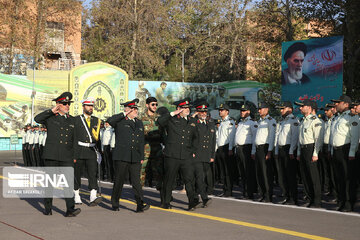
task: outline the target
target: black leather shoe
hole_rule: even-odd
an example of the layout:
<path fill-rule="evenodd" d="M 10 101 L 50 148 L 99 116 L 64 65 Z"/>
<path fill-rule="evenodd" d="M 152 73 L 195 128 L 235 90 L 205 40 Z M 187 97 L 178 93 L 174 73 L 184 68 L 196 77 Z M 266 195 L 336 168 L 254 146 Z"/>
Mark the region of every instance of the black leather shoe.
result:
<path fill-rule="evenodd" d="M 150 205 L 142 203 L 143 204 L 137 205 L 136 213 L 137 212 L 138 213 L 143 212 L 149 209 L 150 207 Z"/>
<path fill-rule="evenodd" d="M 52 215 L 52 210 L 50 209 L 45 209 L 43 213 L 45 215 Z"/>
<path fill-rule="evenodd" d="M 94 201 L 90 202 L 89 206 L 92 207 L 97 206 L 100 202 L 101 204 L 102 199 L 101 195 L 100 197 L 97 197 Z"/>
<path fill-rule="evenodd" d="M 75 209 L 67 210 L 66 214 L 65 212 L 65 217 L 74 217 L 78 215 L 81 211 L 81 210 L 82 209 L 79 208 Z"/>
<path fill-rule="evenodd" d="M 115 211 L 120 211 L 119 207 L 114 207 L 113 205 L 112 210 Z"/>
<path fill-rule="evenodd" d="M 200 204 L 199 200 L 195 201 L 194 201 L 190 203 L 189 204 L 188 211 L 194 211 L 201 203 Z"/>
<path fill-rule="evenodd" d="M 212 200 L 213 199 L 209 198 L 205 200 L 204 199 L 202 206 L 204 208 L 208 207 L 212 202 Z"/>
<path fill-rule="evenodd" d="M 279 204 L 283 204 L 284 205 L 288 203 L 289 201 L 289 199 L 287 198 L 285 199 L 284 200 L 279 202 Z"/>
<path fill-rule="evenodd" d="M 219 197 L 230 197 L 231 195 L 231 193 L 222 193 L 217 196 Z"/>
<path fill-rule="evenodd" d="M 172 206 L 169 204 L 162 204 L 160 207 L 164 209 L 172 209 Z"/>

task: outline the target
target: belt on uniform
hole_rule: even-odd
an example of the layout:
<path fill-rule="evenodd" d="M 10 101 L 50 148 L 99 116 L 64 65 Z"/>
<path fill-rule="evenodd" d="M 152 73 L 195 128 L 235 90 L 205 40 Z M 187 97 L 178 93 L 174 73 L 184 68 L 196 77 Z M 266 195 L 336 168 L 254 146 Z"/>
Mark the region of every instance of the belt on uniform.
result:
<path fill-rule="evenodd" d="M 287 147 L 291 146 L 289 145 L 291 144 L 285 144 L 287 145 L 283 145 L 279 146 L 281 145 L 278 146 L 280 150 L 281 149 Z"/>
<path fill-rule="evenodd" d="M 347 144 L 346 144 L 339 146 L 333 146 L 334 151 L 335 150 L 342 149 L 342 148 L 350 146 L 350 143 Z"/>
<path fill-rule="evenodd" d="M 86 143 L 79 141 L 78 140 L 78 145 L 86 147 L 93 147 L 97 144 L 93 143 Z"/>
<path fill-rule="evenodd" d="M 309 143 L 311 144 L 305 144 L 299 146 L 303 149 L 310 148 L 312 148 L 314 145 L 314 143 Z"/>

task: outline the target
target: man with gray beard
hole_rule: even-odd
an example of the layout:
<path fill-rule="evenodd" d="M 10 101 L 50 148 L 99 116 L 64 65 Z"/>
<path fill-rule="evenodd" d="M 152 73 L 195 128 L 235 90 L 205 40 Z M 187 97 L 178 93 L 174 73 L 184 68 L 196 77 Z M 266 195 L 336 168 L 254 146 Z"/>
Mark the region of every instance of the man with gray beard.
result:
<path fill-rule="evenodd" d="M 303 63 L 307 52 L 307 48 L 305 44 L 301 42 L 296 42 L 288 48 L 284 55 L 284 60 L 287 64 L 288 68 L 283 71 L 282 72 L 281 81 L 282 85 L 290 85 L 294 84 L 297 85 L 301 85 L 307 83 L 311 82 L 310 81 L 309 77 L 302 72 L 303 68 Z"/>

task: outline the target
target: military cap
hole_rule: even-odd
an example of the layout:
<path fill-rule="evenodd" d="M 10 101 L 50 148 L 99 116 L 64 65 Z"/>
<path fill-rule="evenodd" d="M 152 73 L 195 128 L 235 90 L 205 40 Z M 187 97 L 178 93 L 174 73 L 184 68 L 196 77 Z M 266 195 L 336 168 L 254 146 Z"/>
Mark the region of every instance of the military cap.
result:
<path fill-rule="evenodd" d="M 227 104 L 223 103 L 225 104 L 220 104 L 218 108 L 216 109 L 221 110 L 228 110 L 228 112 L 230 108 Z"/>
<path fill-rule="evenodd" d="M 339 99 L 332 99 L 331 101 L 336 103 L 343 102 L 351 104 L 352 102 L 350 97 L 345 95 L 341 95 Z"/>
<path fill-rule="evenodd" d="M 360 105 L 360 101 L 354 101 L 356 102 L 352 102 L 351 107 L 354 107 Z"/>
<path fill-rule="evenodd" d="M 137 104 L 139 101 L 139 99 L 135 98 L 137 99 L 133 99 L 133 100 L 120 104 L 123 105 L 125 107 L 134 108 L 138 108 Z"/>
<path fill-rule="evenodd" d="M 94 106 L 96 100 L 94 100 L 96 99 L 92 97 L 88 97 L 88 98 L 81 100 L 82 105 L 85 105 Z"/>
<path fill-rule="evenodd" d="M 258 105 L 258 109 L 267 108 L 269 108 L 269 105 L 265 102 L 260 102 Z"/>
<path fill-rule="evenodd" d="M 250 110 L 250 105 L 246 103 L 245 103 L 241 105 L 240 111 L 246 111 Z"/>
<path fill-rule="evenodd" d="M 300 106 L 308 106 L 313 107 L 314 105 L 313 106 L 313 101 L 309 100 L 310 99 L 306 99 L 302 102 L 294 102 L 295 105 Z"/>
<path fill-rule="evenodd" d="M 323 107 L 319 109 L 322 110 L 327 111 L 336 106 L 332 104 L 327 104 Z"/>
<path fill-rule="evenodd" d="M 146 100 L 146 104 L 148 104 L 152 102 L 158 102 L 156 98 L 154 97 L 148 97 Z"/>
<path fill-rule="evenodd" d="M 178 106 L 176 107 L 186 108 L 191 107 L 190 98 L 184 98 L 186 99 L 179 100 L 174 102 L 173 105 Z"/>
<path fill-rule="evenodd" d="M 58 103 L 70 103 L 74 101 L 71 101 L 72 97 L 72 94 L 69 92 L 65 92 L 61 94 L 61 95 L 51 101 L 54 101 Z"/>
<path fill-rule="evenodd" d="M 303 55 L 306 56 L 307 50 L 307 46 L 302 42 L 297 42 L 293 44 L 286 50 L 286 51 L 284 55 L 284 60 L 287 61 L 287 59 L 291 57 L 293 53 L 298 52 L 296 51 L 301 51 L 305 54 Z"/>
<path fill-rule="evenodd" d="M 276 105 L 276 108 L 281 109 L 283 109 L 287 107 L 292 108 L 293 108 L 293 106 L 291 102 L 289 101 L 283 101 L 285 102 L 281 102 L 277 107 Z"/>
<path fill-rule="evenodd" d="M 316 102 L 317 101 L 312 101 L 312 107 L 314 110 L 318 110 L 318 106 Z"/>
<path fill-rule="evenodd" d="M 201 112 L 207 112 L 208 110 L 208 103 L 205 101 L 201 101 L 199 102 L 195 105 L 196 111 Z"/>

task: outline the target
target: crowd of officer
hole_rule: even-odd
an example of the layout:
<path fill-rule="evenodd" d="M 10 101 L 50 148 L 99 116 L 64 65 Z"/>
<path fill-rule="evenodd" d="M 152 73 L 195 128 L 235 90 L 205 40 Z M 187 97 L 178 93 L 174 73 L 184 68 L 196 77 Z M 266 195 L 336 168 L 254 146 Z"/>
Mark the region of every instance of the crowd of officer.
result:
<path fill-rule="evenodd" d="M 225 197 L 232 196 L 235 183 L 240 186 L 242 198 L 273 203 L 274 183 L 278 183 L 281 189 L 282 204 L 299 204 L 299 183 L 303 183 L 304 198 L 307 202 L 306 207 L 321 207 L 322 194 L 334 197 L 340 211 L 352 211 L 357 200 L 357 186 L 359 182 L 359 123 L 360 103 L 352 102 L 348 96 L 342 96 L 323 107 L 325 114 L 321 119 L 317 114 L 317 106 L 315 102 L 308 100 L 293 103 L 299 106 L 303 118 L 299 119 L 293 114 L 293 104 L 289 102 L 282 102 L 277 106 L 282 118 L 277 122 L 269 113 L 269 105 L 264 102 L 259 103 L 258 108 L 259 120 L 253 120 L 249 105 L 245 103 L 240 110 L 241 119 L 236 121 L 229 116 L 229 106 L 223 103 L 218 106 L 219 120 L 212 119 L 208 111 L 209 105 L 205 99 L 192 102 L 187 98 L 174 102 L 176 110 L 171 112 L 164 107 L 158 108 L 157 99 L 153 97 L 146 98 L 146 110 L 142 113 L 138 113 L 138 99 L 123 103 L 124 111 L 109 118 L 103 123 L 92 115 L 95 100 L 90 98 L 82 100 L 84 114 L 74 117 L 68 115 L 72 94 L 67 91 L 54 100 L 57 106 L 36 116 L 35 121 L 47 128 L 47 136 L 36 142 L 27 136 L 39 131 L 28 126 L 24 131 L 23 149 L 24 163 L 28 166 L 38 166 L 36 158 L 39 155 L 39 166 L 42 158 L 44 166 L 73 166 L 75 170 L 75 199 L 67 199 L 67 209 L 66 216 L 75 216 L 81 211 L 73 206 L 82 203 L 79 193 L 83 171 L 89 180 L 90 206 L 97 206 L 102 201 L 97 192 L 97 178 L 114 182 L 111 199 L 112 209 L 119 212 L 119 202 L 124 182 L 129 180 L 133 187 L 138 213 L 148 209 L 149 205 L 144 202 L 142 187 L 146 184 L 157 188 L 160 192 L 161 207 L 167 209 L 171 208 L 172 192 L 178 180 L 184 185 L 188 199 L 188 210 L 192 211 L 199 207 L 206 207 L 210 205 L 215 183 L 222 183 L 223 192 L 218 196 Z M 45 215 L 51 215 L 52 200 L 45 199 Z M 43 146 L 42 154 L 35 152 Z"/>

